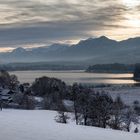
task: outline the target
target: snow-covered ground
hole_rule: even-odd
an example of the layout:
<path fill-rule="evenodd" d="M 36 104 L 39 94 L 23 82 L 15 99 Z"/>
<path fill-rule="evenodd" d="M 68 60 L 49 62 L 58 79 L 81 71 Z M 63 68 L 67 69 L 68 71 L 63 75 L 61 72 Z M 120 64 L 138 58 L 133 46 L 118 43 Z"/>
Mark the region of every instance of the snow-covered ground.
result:
<path fill-rule="evenodd" d="M 54 119 L 56 115 L 56 112 L 52 111 L 38 110 L 31 111 L 23 110 L 3 110 L 0 114 L 0 140 L 140 140 L 140 132 L 139 134 L 129 133 L 121 131 L 117 131 L 108 129 L 96 128 L 94 127 L 78 126 L 73 123 L 65 124 L 56 123 Z"/>
<path fill-rule="evenodd" d="M 114 98 L 117 98 L 115 97 L 120 96 L 122 99 L 126 104 L 133 104 L 133 102 L 137 100 L 138 101 L 140 102 L 140 87 L 107 87 L 105 88 L 96 88 L 95 91 L 104 91 L 109 94 Z"/>

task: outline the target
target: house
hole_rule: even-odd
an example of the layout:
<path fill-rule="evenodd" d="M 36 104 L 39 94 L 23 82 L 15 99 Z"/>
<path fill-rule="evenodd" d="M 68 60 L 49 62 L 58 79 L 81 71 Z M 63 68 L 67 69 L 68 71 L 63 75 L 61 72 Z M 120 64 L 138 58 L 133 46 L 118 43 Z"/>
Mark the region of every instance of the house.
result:
<path fill-rule="evenodd" d="M 2 100 L 4 102 L 12 102 L 12 96 L 15 92 L 11 90 L 7 89 L 4 89 L 0 88 L 0 100 Z"/>

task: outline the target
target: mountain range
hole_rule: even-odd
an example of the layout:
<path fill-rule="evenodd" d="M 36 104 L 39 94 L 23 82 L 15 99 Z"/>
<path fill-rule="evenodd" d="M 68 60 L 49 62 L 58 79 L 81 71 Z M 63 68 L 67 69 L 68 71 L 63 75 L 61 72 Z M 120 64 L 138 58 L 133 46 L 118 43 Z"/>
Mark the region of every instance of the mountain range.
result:
<path fill-rule="evenodd" d="M 52 62 L 59 61 L 84 63 L 93 64 L 98 64 L 115 63 L 119 63 L 130 64 L 139 63 L 140 61 L 140 37 L 132 38 L 126 40 L 120 41 L 113 40 L 108 38 L 104 36 L 102 36 L 98 38 L 89 38 L 85 40 L 82 40 L 78 43 L 73 45 L 65 44 L 52 44 L 54 45 L 40 47 L 29 50 L 27 50 L 23 48 L 17 48 L 11 52 L 0 53 L 0 58 L 1 62 L 5 63 L 14 62 Z"/>

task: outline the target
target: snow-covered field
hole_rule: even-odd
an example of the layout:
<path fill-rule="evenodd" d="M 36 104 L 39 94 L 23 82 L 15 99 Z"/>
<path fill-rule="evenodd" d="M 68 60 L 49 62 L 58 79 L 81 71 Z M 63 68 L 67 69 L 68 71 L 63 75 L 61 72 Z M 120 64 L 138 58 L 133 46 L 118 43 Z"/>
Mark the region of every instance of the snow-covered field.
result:
<path fill-rule="evenodd" d="M 140 87 L 109 87 L 105 88 L 96 88 L 95 91 L 104 91 L 109 94 L 114 98 L 117 98 L 115 97 L 120 96 L 122 99 L 126 104 L 130 104 L 132 105 L 135 100 L 136 102 L 136 100 L 140 102 Z"/>
<path fill-rule="evenodd" d="M 38 110 L 31 111 L 23 110 L 11 110 L 7 109 L 9 110 L 3 110 L 0 114 L 0 140 L 140 140 L 140 132 L 139 134 L 129 133 L 121 131 L 117 131 L 108 129 L 96 128 L 94 127 L 78 126 L 73 123 L 66 124 L 62 124 L 56 123 L 54 119 L 56 115 L 56 112 L 52 111 Z"/>

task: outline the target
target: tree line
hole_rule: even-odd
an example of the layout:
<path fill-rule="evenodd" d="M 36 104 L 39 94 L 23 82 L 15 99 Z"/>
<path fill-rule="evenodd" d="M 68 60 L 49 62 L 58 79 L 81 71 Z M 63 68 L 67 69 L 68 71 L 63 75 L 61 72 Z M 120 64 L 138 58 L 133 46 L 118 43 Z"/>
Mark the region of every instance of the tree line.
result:
<path fill-rule="evenodd" d="M 88 72 L 92 72 L 105 73 L 133 73 L 135 68 L 135 65 L 133 64 L 123 64 L 115 63 L 113 64 L 102 64 L 92 65 L 88 67 L 86 71 Z"/>
<path fill-rule="evenodd" d="M 32 88 L 33 93 L 36 95 L 42 96 L 44 98 L 45 108 L 48 109 L 58 110 L 58 115 L 56 120 L 65 123 L 67 123 L 68 116 L 66 114 L 68 111 L 63 102 L 63 100 L 68 100 L 73 102 L 73 112 L 75 117 L 75 121 L 77 125 L 95 126 L 98 127 L 105 128 L 109 127 L 113 129 L 130 131 L 131 125 L 133 123 L 137 124 L 139 121 L 140 109 L 140 105 L 138 101 L 134 102 L 133 106 L 130 106 L 126 105 L 120 97 L 117 97 L 114 101 L 111 96 L 104 92 L 95 92 L 92 88 L 84 86 L 80 84 L 75 83 L 71 86 L 66 85 L 64 82 L 58 79 L 54 78 L 42 77 L 43 78 L 39 78 L 33 83 Z"/>

